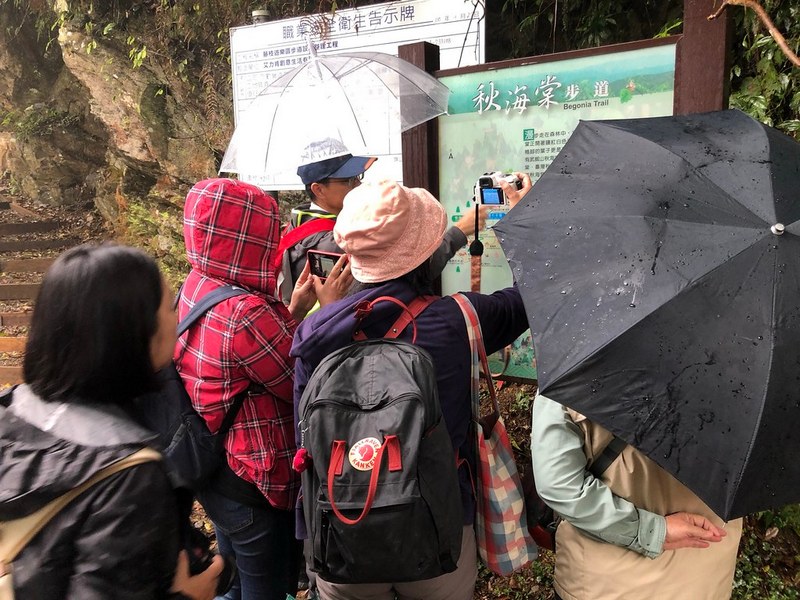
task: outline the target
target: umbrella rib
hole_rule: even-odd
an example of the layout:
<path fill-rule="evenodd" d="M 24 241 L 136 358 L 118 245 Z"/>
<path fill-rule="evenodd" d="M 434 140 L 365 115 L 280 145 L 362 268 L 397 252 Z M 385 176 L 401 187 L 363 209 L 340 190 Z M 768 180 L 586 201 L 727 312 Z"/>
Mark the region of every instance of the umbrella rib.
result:
<path fill-rule="evenodd" d="M 280 104 L 280 100 L 290 85 L 299 74 L 309 67 L 309 63 L 304 64 L 283 76 L 290 76 L 281 91 L 276 102 L 276 107 L 272 114 L 272 118 L 269 125 L 268 131 L 273 131 Z M 271 135 L 266 140 L 266 145 L 262 172 L 266 173 L 267 169 L 267 163 L 270 155 L 271 141 Z M 317 67 L 322 66 L 331 72 L 329 67 L 323 63 L 318 63 Z M 364 140 L 363 135 L 360 129 L 359 124 L 359 133 Z M 309 62 L 313 61 L 318 62 L 317 59 L 312 58 Z"/>
<path fill-rule="evenodd" d="M 353 119 L 357 127 L 359 136 L 361 137 L 361 142 L 365 147 L 366 143 L 365 138 L 362 129 L 360 121 L 357 119 Z M 351 101 L 347 94 L 344 94 L 344 98 L 352 114 L 356 114 L 356 111 L 355 111 Z"/>
<path fill-rule="evenodd" d="M 676 294 L 671 297 L 666 301 L 644 314 L 637 320 L 629 325 L 627 329 L 631 329 L 656 312 L 671 303 L 679 299 L 685 293 L 689 291 L 692 285 L 710 276 L 716 271 L 724 266 L 725 263 L 721 263 L 710 270 L 697 277 L 687 280 L 685 286 Z M 572 374 L 579 369 L 580 363 L 592 358 L 614 342 L 614 338 L 610 340 L 598 347 L 580 361 L 576 361 L 575 365 L 560 375 L 559 378 Z M 726 262 L 738 256 L 749 249 L 762 238 L 744 248 L 735 254 L 731 255 Z M 773 320 L 774 318 L 774 307 L 773 309 Z"/>
<path fill-rule="evenodd" d="M 759 404 L 758 413 L 753 430 L 753 434 L 749 441 L 747 451 L 734 488 L 730 497 L 735 497 L 742 483 L 744 472 L 749 462 L 760 428 L 763 417 L 766 404 L 766 397 L 768 393 L 772 372 L 771 368 L 767 370 L 767 379 L 764 389 L 763 395 Z M 770 322 L 773 338 L 775 333 L 776 300 L 777 296 L 775 286 L 773 285 L 772 293 L 771 316 Z M 774 255 L 773 262 L 773 281 L 776 280 L 778 266 L 777 265 L 777 255 Z M 775 345 L 771 343 L 768 364 L 772 365 L 774 358 Z M 730 510 L 731 506 L 726 506 L 726 509 Z M 726 505 L 729 503 L 726 497 Z"/>
<path fill-rule="evenodd" d="M 681 155 L 672 149 L 648 138 L 644 137 L 637 133 L 616 126 L 612 123 L 603 123 L 603 125 L 610 127 L 620 132 L 632 137 L 638 142 L 645 142 L 655 147 L 666 151 L 680 160 L 682 164 L 688 166 L 691 171 L 696 173 L 700 177 L 701 177 L 722 194 L 726 196 L 731 196 L 728 192 L 720 187 L 717 183 L 700 171 L 700 169 L 720 161 L 714 161 L 708 162 L 702 165 L 694 165 Z M 746 205 L 739 204 L 761 221 L 766 222 L 750 210 Z M 746 161 L 749 162 L 766 162 L 764 161 Z"/>
<path fill-rule="evenodd" d="M 430 94 L 417 83 L 413 80 L 407 77 L 401 75 L 406 83 L 410 85 L 419 92 L 420 95 L 430 97 Z M 386 86 L 387 90 L 391 93 L 394 98 L 401 100 L 400 96 L 392 91 L 391 87 Z M 382 81 L 379 75 L 373 71 L 369 63 L 365 63 L 363 68 L 367 68 L 375 74 Z M 392 69 L 393 68 L 378 61 L 373 61 L 382 65 L 388 69 Z M 412 123 L 406 128 L 408 129 L 420 123 Z M 437 79 L 436 84 L 444 86 Z M 444 114 L 446 110 L 438 114 Z"/>

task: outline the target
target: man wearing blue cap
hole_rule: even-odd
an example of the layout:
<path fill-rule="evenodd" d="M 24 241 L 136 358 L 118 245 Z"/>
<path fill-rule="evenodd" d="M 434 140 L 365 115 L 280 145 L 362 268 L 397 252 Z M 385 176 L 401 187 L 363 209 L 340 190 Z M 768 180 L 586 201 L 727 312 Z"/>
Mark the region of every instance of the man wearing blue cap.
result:
<path fill-rule="evenodd" d="M 332 231 L 336 216 L 342 210 L 345 194 L 359 185 L 365 172 L 377 158 L 373 157 L 353 156 L 340 140 L 327 138 L 308 145 L 305 149 L 297 172 L 311 201 L 292 210 L 289 224 L 284 231 L 279 250 L 282 260 L 280 291 L 283 301 L 288 302 L 295 284 L 307 262 L 307 251 L 311 249 L 328 252 L 341 253 L 333 238 Z"/>
<path fill-rule="evenodd" d="M 282 258 L 279 288 L 282 300 L 288 304 L 295 284 L 306 264 L 308 249 L 341 254 L 342 250 L 334 242 L 332 232 L 336 217 L 342 209 L 345 195 L 361 183 L 365 172 L 378 158 L 373 157 L 353 156 L 339 139 L 326 138 L 310 144 L 305 148 L 297 172 L 311 201 L 292 210 L 290 223 L 283 232 L 278 253 Z M 454 226 L 446 232 L 440 247 L 431 258 L 432 272 L 439 273 L 458 250 L 467 243 L 467 236 L 475 232 L 475 212 L 471 210 L 465 213 Z M 484 224 L 487 213 L 484 209 L 481 213 L 481 229 Z"/>

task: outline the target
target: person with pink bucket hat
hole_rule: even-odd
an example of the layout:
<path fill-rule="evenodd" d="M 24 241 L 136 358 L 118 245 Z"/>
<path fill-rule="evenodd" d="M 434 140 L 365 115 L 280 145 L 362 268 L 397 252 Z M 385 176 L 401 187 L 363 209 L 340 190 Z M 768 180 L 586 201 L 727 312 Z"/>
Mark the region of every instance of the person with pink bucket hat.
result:
<path fill-rule="evenodd" d="M 297 407 L 310 376 L 318 364 L 330 353 L 352 343 L 357 324 L 355 306 L 382 296 L 391 296 L 407 305 L 420 296 L 432 295 L 434 278 L 439 274 L 432 271 L 431 258 L 440 246 L 447 227 L 446 213 L 434 196 L 425 189 L 405 187 L 393 181 L 382 181 L 375 184 L 365 183 L 347 194 L 333 230 L 335 241 L 349 257 L 350 272 L 361 285 L 359 290 L 309 316 L 297 329 L 290 353 L 295 359 L 295 425 L 298 420 Z M 471 353 L 463 314 L 453 297 L 442 297 L 433 301 L 415 319 L 417 330 L 416 344 L 431 355 L 436 373 L 436 383 L 443 416 L 453 447 L 469 466 L 463 465 L 458 469 L 461 497 L 463 531 L 461 551 L 456 570 L 434 578 L 412 582 L 358 583 L 333 583 L 316 577 L 320 596 L 326 600 L 385 600 L 421 598 L 428 600 L 471 600 L 478 571 L 474 530 L 475 501 L 469 472 L 475 472 L 474 450 L 468 431 L 471 418 Z M 466 292 L 480 319 L 487 353 L 494 352 L 509 344 L 529 327 L 521 298 L 514 286 L 489 294 Z M 380 302 L 357 327 L 369 338 L 381 338 L 403 310 L 390 302 Z M 518 191 L 504 181 L 500 184 L 513 207 L 532 186 L 528 174 L 516 173 L 524 187 Z M 410 325 L 399 339 L 411 340 Z M 298 522 L 298 533 L 305 538 L 305 524 Z"/>
<path fill-rule="evenodd" d="M 333 138 L 326 138 L 312 142 L 305 149 L 297 173 L 305 187 L 310 201 L 291 210 L 290 222 L 284 230 L 279 249 L 281 298 L 288 304 L 295 285 L 307 262 L 307 251 L 314 250 L 339 254 L 342 250 L 335 242 L 332 230 L 347 194 L 360 185 L 365 173 L 378 158 L 365 156 L 353 156 L 341 141 Z M 468 237 L 475 232 L 475 211 L 468 210 L 443 235 L 432 259 L 434 274 L 438 274 L 459 249 L 467 245 Z M 479 216 L 479 227 L 483 229 L 490 207 L 484 206 Z"/>

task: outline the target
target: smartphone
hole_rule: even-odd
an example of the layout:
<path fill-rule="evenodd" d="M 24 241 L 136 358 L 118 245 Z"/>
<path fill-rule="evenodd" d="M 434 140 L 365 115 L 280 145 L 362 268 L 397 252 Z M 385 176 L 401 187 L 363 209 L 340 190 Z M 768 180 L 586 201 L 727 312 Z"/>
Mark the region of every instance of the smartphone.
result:
<path fill-rule="evenodd" d="M 502 189 L 497 187 L 479 187 L 479 199 L 481 204 L 492 205 L 502 205 L 506 204 L 506 199 Z"/>
<path fill-rule="evenodd" d="M 311 250 L 307 250 L 307 259 L 310 264 L 310 272 L 324 280 L 329 276 L 334 266 L 341 256 L 341 254 L 330 252 Z"/>

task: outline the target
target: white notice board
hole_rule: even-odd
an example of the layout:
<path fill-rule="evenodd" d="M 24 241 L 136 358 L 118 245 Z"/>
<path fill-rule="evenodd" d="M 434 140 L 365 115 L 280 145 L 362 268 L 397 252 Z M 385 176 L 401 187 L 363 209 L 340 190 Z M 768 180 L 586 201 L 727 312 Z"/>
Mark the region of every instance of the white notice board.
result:
<path fill-rule="evenodd" d="M 353 51 L 378 51 L 397 55 L 399 46 L 426 40 L 440 47 L 440 68 L 447 69 L 484 63 L 484 15 L 483 2 L 476 0 L 404 0 L 386 3 L 264 23 L 231 29 L 231 46 L 234 113 L 237 124 L 248 110 L 250 103 L 272 80 L 309 60 L 305 37 L 309 33 L 319 54 Z M 379 159 L 367 173 L 369 179 L 387 178 L 402 180 L 399 126 L 387 128 L 384 146 L 366 149 Z M 302 189 L 299 177 L 288 181 L 270 181 L 240 173 L 241 179 L 273 189 Z"/>

